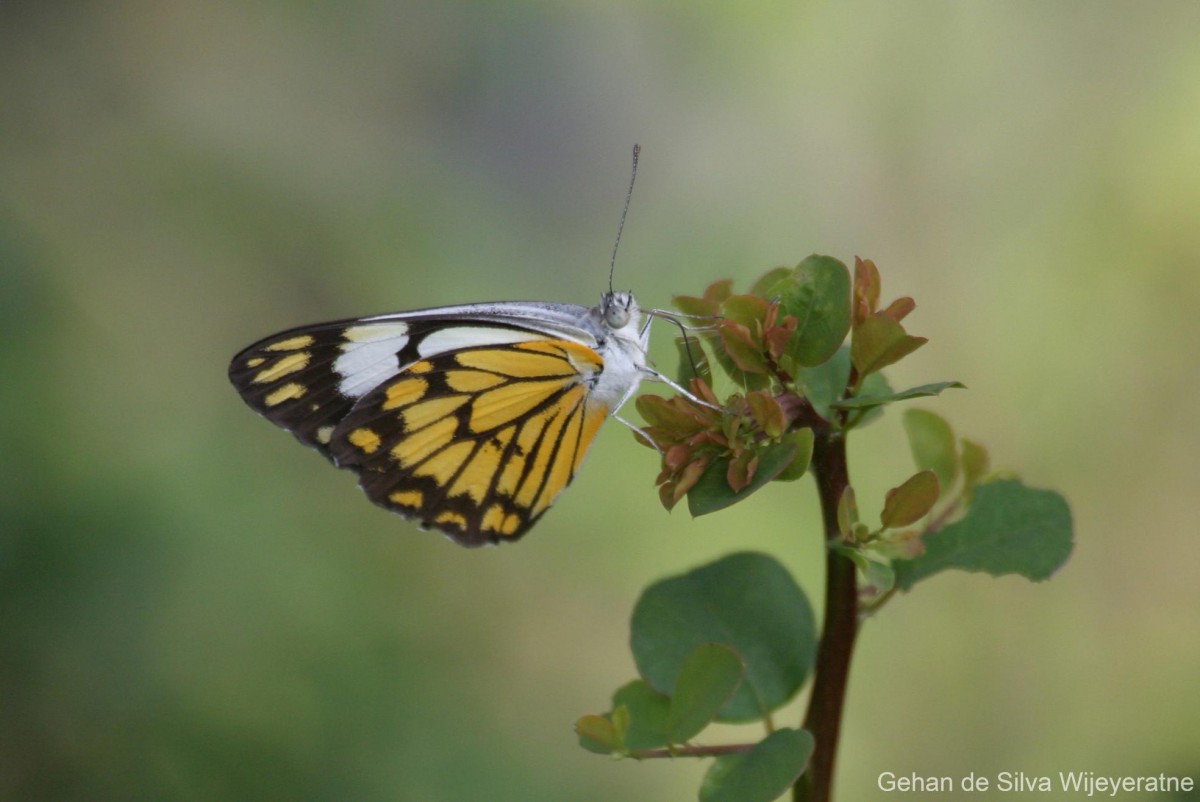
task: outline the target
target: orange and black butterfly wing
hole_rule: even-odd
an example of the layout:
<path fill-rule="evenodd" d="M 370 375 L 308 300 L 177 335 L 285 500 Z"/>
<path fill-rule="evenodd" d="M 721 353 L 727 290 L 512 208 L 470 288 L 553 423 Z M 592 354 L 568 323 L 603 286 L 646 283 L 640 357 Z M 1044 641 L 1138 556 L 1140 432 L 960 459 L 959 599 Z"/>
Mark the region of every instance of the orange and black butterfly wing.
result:
<path fill-rule="evenodd" d="M 545 338 L 437 353 L 415 362 L 359 400 L 330 435 L 329 452 L 338 465 L 358 471 L 362 487 L 374 503 L 443 531 L 460 544 L 473 546 L 518 539 L 534 524 L 572 480 L 608 410 L 589 397 L 589 387 L 603 369 L 603 359 L 590 348 L 571 341 Z"/>

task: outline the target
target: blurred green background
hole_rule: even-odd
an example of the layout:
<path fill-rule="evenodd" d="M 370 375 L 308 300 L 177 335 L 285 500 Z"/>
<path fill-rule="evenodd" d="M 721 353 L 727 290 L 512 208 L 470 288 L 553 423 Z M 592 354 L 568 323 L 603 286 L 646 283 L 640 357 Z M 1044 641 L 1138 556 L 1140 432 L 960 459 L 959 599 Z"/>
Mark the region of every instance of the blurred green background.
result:
<path fill-rule="evenodd" d="M 905 325 L 932 342 L 891 374 L 896 387 L 954 378 L 969 385 L 929 404 L 1033 484 L 1063 491 L 1076 519 L 1077 552 L 1053 582 L 940 575 L 866 624 L 852 678 L 838 784 L 842 800 L 879 799 L 878 773 L 1200 773 L 1200 584 L 1196 583 L 1200 297 L 1200 4 L 1035 3 L 331 3 L 5 3 L 0 6 L 0 455 L 0 797 L 11 799 L 673 800 L 694 798 L 703 763 L 615 764 L 579 749 L 570 728 L 576 715 L 606 709 L 610 692 L 633 675 L 626 620 L 641 587 L 735 549 L 774 552 L 819 601 L 821 546 L 812 484 L 776 485 L 731 511 L 695 521 L 657 505 L 655 456 L 617 425 L 606 426 L 575 486 L 521 545 L 468 552 L 367 504 L 352 481 L 248 411 L 225 380 L 226 360 L 251 340 L 302 322 L 475 300 L 532 298 L 592 304 L 602 289 L 634 141 L 644 153 L 616 280 L 653 306 L 727 276 L 744 286 L 761 272 L 816 252 L 876 259 L 888 298 L 909 293 L 920 305 Z M 895 414 L 851 441 L 851 473 L 868 513 L 912 468 Z M 673 366 L 669 333 L 659 331 L 654 351 Z M 802 699 L 776 720 L 799 720 Z"/>

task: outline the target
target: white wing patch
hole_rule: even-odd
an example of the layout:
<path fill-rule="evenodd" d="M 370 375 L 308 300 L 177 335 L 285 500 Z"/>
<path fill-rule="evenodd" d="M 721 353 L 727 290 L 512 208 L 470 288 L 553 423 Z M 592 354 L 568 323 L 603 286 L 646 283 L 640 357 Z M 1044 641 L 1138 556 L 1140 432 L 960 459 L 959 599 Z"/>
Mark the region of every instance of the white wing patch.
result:
<path fill-rule="evenodd" d="M 347 342 L 340 346 L 342 352 L 333 363 L 332 370 L 341 378 L 337 388 L 344 397 L 355 399 L 360 398 L 373 389 L 398 374 L 401 367 L 396 355 L 409 343 L 408 324 L 401 322 L 385 323 L 349 327 L 342 335 Z"/>
<path fill-rule="evenodd" d="M 457 326 L 433 331 L 418 344 L 417 349 L 421 357 L 428 358 L 437 354 L 464 348 L 525 342 L 532 340 L 547 339 L 544 335 L 504 328 L 485 327 Z"/>

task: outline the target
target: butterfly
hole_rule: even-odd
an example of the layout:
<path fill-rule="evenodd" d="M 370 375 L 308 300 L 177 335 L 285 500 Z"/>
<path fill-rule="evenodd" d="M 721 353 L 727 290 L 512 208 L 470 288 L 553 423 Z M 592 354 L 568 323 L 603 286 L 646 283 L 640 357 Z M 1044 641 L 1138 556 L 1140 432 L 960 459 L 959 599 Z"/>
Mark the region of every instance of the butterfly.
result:
<path fill-rule="evenodd" d="M 229 379 L 249 406 L 337 465 L 357 472 L 360 486 L 372 502 L 444 533 L 460 545 L 473 546 L 517 540 L 539 520 L 576 474 L 602 422 L 610 416 L 639 431 L 616 414 L 647 376 L 690 394 L 646 364 L 650 323 L 659 309 L 643 314 L 631 293 L 608 290 L 595 307 L 539 302 L 494 302 L 435 308 L 297 327 L 266 338 L 241 351 L 230 363 Z"/>

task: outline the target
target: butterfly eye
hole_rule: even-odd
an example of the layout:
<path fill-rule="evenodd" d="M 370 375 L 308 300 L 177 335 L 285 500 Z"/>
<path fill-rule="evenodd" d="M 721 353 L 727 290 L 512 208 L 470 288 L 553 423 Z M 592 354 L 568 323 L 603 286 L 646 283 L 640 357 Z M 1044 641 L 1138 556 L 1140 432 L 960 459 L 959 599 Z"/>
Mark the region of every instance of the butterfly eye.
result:
<path fill-rule="evenodd" d="M 629 300 L 628 298 L 623 299 L 616 296 L 610 296 L 604 308 L 604 316 L 606 324 L 613 329 L 620 329 L 624 327 L 628 324 L 630 319 Z"/>

